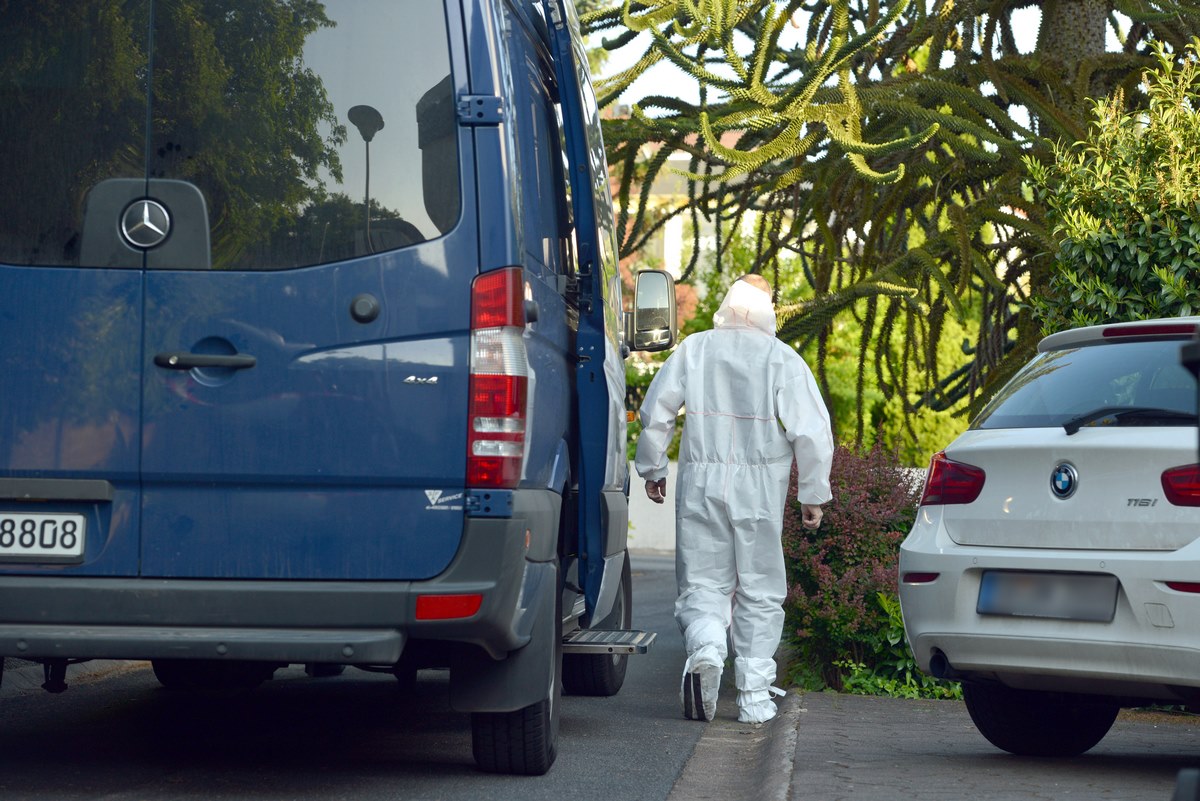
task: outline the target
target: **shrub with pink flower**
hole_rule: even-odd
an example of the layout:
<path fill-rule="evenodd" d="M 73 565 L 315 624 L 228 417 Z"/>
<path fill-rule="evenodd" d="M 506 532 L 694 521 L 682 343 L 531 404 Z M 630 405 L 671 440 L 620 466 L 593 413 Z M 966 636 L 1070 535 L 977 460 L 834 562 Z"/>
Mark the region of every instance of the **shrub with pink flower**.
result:
<path fill-rule="evenodd" d="M 920 496 L 920 481 L 891 454 L 878 448 L 865 452 L 841 446 L 835 452 L 831 477 L 832 501 L 825 505 L 822 526 L 814 532 L 801 526 L 801 510 L 792 493 L 784 518 L 783 542 L 789 577 L 789 593 L 784 605 L 789 619 L 785 634 L 795 648 L 795 659 L 790 670 L 794 681 L 811 688 L 830 686 L 841 689 L 842 677 L 836 662 L 864 664 L 868 669 L 890 657 L 888 614 L 878 599 L 881 592 L 894 597 L 897 592 L 897 566 L 899 545 L 911 527 Z"/>

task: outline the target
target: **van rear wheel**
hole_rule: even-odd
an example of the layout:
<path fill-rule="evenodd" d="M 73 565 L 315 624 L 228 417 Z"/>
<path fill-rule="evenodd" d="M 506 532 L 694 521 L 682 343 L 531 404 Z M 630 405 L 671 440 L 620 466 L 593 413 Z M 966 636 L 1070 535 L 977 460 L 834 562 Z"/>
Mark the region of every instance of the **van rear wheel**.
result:
<path fill-rule="evenodd" d="M 561 568 L 556 567 L 554 616 L 542 626 L 541 636 L 551 636 L 553 645 L 549 650 L 553 661 L 546 698 L 512 712 L 472 714 L 472 738 L 473 754 L 478 767 L 486 772 L 525 775 L 544 775 L 556 759 L 562 688 L 562 639 L 559 630 L 562 612 L 561 596 L 562 592 Z"/>
<path fill-rule="evenodd" d="M 617 694 L 623 685 L 629 659 L 628 654 L 568 654 L 563 657 L 563 689 L 567 694 L 591 696 L 612 696 Z M 626 551 L 619 585 L 613 609 L 607 617 L 591 628 L 598 630 L 629 630 L 632 626 L 632 592 L 631 571 L 628 553 Z"/>

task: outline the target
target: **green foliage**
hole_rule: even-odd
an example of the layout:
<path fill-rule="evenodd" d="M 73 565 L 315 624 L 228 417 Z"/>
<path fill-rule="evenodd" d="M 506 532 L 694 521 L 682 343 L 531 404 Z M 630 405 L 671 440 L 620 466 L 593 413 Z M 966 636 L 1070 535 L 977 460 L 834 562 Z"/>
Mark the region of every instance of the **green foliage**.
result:
<path fill-rule="evenodd" d="M 626 410 L 637 413 L 645 393 L 667 354 L 656 354 L 656 358 L 649 361 L 630 360 L 626 362 Z M 628 423 L 626 447 L 628 460 L 632 461 L 636 454 L 637 441 L 641 431 L 640 419 L 635 416 L 634 420 Z M 667 449 L 668 460 L 677 460 L 683 426 L 683 417 L 679 416 L 676 421 L 674 435 Z"/>
<path fill-rule="evenodd" d="M 1127 112 L 1120 94 L 1095 103 L 1093 126 L 1085 141 L 1052 146 L 1054 158 L 1048 165 L 1027 157 L 1026 161 L 1040 200 L 1044 201 L 1057 245 L 1056 262 L 1047 293 L 1030 301 L 1045 333 L 1072 326 L 1193 314 L 1200 308 L 1200 42 L 1194 39 L 1177 65 L 1160 44 L 1153 45 L 1158 70 L 1147 73 L 1145 87 L 1150 102 L 1146 111 Z"/>
<path fill-rule="evenodd" d="M 891 594 L 880 592 L 876 598 L 887 619 L 886 627 L 874 638 L 872 664 L 849 659 L 835 660 L 834 665 L 842 671 L 840 676 L 842 690 L 851 694 L 912 698 L 961 699 L 961 684 L 941 681 L 919 670 L 909 647 L 904 629 L 899 599 Z"/>
<path fill-rule="evenodd" d="M 875 371 L 865 370 L 861 346 L 864 324 L 870 324 L 868 301 L 860 300 L 834 321 L 822 341 L 791 341 L 817 375 L 830 411 L 836 440 L 870 447 L 878 443 L 887 451 L 897 453 L 904 465 L 926 467 L 931 454 L 945 446 L 966 427 L 965 404 L 934 397 L 907 401 L 895 394 L 890 398 L 881 390 Z M 683 336 L 712 327 L 712 318 L 733 279 L 754 268 L 754 240 L 735 230 L 725 233 L 724 269 L 719 269 L 713 251 L 703 253 L 690 280 L 701 296 L 694 316 L 683 325 Z M 947 333 L 939 342 L 935 361 L 941 374 L 950 375 L 968 370 L 972 354 L 967 345 L 978 325 L 950 319 L 944 322 Z M 804 282 L 800 258 L 788 255 L 779 260 L 776 291 L 781 317 L 811 299 L 813 290 Z M 920 387 L 921 379 L 903 357 L 904 339 L 900 332 L 892 331 L 889 349 L 894 363 L 910 370 L 902 386 Z M 630 376 L 635 385 L 650 380 L 643 376 Z M 874 340 L 880 335 L 879 329 L 867 338 Z M 860 407 L 868 411 L 864 418 L 858 415 Z M 787 340 L 783 329 L 779 337 Z"/>
<path fill-rule="evenodd" d="M 610 160 L 620 179 L 622 254 L 634 253 L 668 220 L 678 215 L 737 228 L 746 219 L 753 225 L 754 271 L 777 277 L 788 256 L 797 256 L 809 294 L 781 315 L 781 338 L 824 353 L 837 321 L 853 317 L 857 324 L 861 387 L 872 373 L 880 394 L 906 411 L 978 404 L 1027 359 L 1040 333 L 1025 305 L 1047 288 L 1054 242 L 1021 158 L 1049 159 L 1042 136 L 1082 139 L 1088 127 L 1089 99 L 1123 89 L 1126 109 L 1144 108 L 1148 99 L 1136 89 L 1141 73 L 1154 59 L 1147 44 L 1155 40 L 1177 54 L 1200 28 L 1200 4 L 1162 0 L 1037 3 L 1046 16 L 1034 51 L 1020 45 L 1017 13 L 1030 9 L 1030 1 L 858 0 L 839 2 L 776 2 L 775 24 L 786 16 L 806 31 L 801 43 L 789 45 L 748 8 L 764 10 L 766 3 L 714 2 L 644 2 L 609 8 L 586 19 L 592 29 L 615 32 L 606 45 L 613 49 L 643 41 L 622 15 L 654 14 L 654 43 L 630 73 L 614 77 L 607 97 L 653 63 L 670 58 L 657 44 L 699 34 L 697 16 L 709 14 L 701 29 L 721 32 L 681 50 L 698 69 L 686 70 L 702 88 L 700 104 L 651 95 L 638 104 L 648 113 L 605 122 Z M 729 83 L 760 74 L 773 97 L 802 98 L 822 57 L 838 47 L 847 52 L 835 75 L 806 97 L 817 107 L 845 104 L 849 85 L 858 101 L 852 139 L 863 142 L 906 142 L 899 150 L 866 154 L 815 123 L 781 139 L 785 121 L 773 122 L 753 93 L 735 98 Z M 732 156 L 714 148 L 697 122 L 701 112 L 728 125 L 724 145 L 733 137 L 738 151 L 807 143 L 800 155 L 752 165 L 735 182 L 717 180 Z M 647 192 L 673 150 L 692 155 L 692 176 L 687 200 L 650 218 Z M 953 326 L 972 321 L 967 369 L 939 364 L 939 344 L 961 341 Z M 1111 26 L 1120 47 L 1105 52 L 1105 31 L 1115 10 L 1132 24 Z M 745 42 L 742 73 L 725 66 L 739 41 Z M 875 401 L 863 393 L 856 413 L 865 426 Z M 847 168 L 847 158 L 867 157 L 870 173 Z M 906 138 L 939 127 L 923 145 Z M 718 237 L 718 265 L 729 244 Z M 882 173 L 897 176 L 891 184 L 875 180 Z M 723 83 L 706 77 L 720 70 Z"/>
<path fill-rule="evenodd" d="M 44 0 L 34 3 L 0 3 L 0 24 L 7 40 L 38 45 L 0 48 L 0 83 L 29 80 L 56 90 L 24 93 L 20 104 L 7 97 L 0 105 L 5 130 L 37 130 L 53 124 L 56 175 L 45 174 L 45 160 L 22 156 L 22 148 L 44 147 L 38 138 L 6 144 L 0 159 L 6 186 L 61 185 L 59 205 L 30 204 L 16 192 L 0 193 L 0 217 L 12 228 L 30 232 L 59 231 L 75 224 L 81 199 L 98 180 L 116 175 L 166 174 L 196 184 L 204 193 L 213 225 L 213 268 L 229 267 L 239 253 L 312 201 L 322 170 L 339 179 L 342 172 L 336 149 L 346 137 L 319 77 L 303 63 L 304 41 L 316 31 L 333 25 L 321 4 L 310 0 L 229 4 L 183 2 L 158 4 L 154 24 L 179 46 L 154 53 L 153 87 L 155 126 L 144 153 L 145 49 L 148 5 L 106 1 L 86 3 Z M 104 54 L 80 62 L 80 51 Z M 59 74 L 70 69 L 84 70 L 81 75 Z"/>
<path fill-rule="evenodd" d="M 840 447 L 836 448 L 831 476 L 832 500 L 827 506 L 822 527 L 814 532 L 802 527 L 800 505 L 790 500 L 783 527 L 783 545 L 788 568 L 789 590 L 785 603 L 789 634 L 797 654 L 795 676 L 804 679 L 807 687 L 841 686 L 841 673 L 835 662 L 848 660 L 881 670 L 895 657 L 890 644 L 885 647 L 891 624 L 887 610 L 876 601 L 880 593 L 895 595 L 899 544 L 911 527 L 919 497 L 919 485 L 894 456 L 878 448 L 866 452 Z"/>
<path fill-rule="evenodd" d="M 671 62 L 702 86 L 700 104 L 692 105 L 674 97 L 651 95 L 635 103 L 631 118 L 604 120 L 610 160 L 620 175 L 618 197 L 623 254 L 633 253 L 667 218 L 647 226 L 647 190 L 666 166 L 666 157 L 676 149 L 693 154 L 689 193 L 705 207 L 732 191 L 779 192 L 797 184 L 805 174 L 805 161 L 813 151 L 836 141 L 855 172 L 874 182 L 896 180 L 904 174 L 903 158 L 883 173 L 873 168 L 867 160 L 907 153 L 937 132 L 934 122 L 883 141 L 869 142 L 861 135 L 862 113 L 850 64 L 899 18 L 908 0 L 898 0 L 886 12 L 858 25 L 851 17 L 849 0 L 821 4 L 812 15 L 823 22 L 825 33 L 807 47 L 788 49 L 780 38 L 803 3 L 768 0 L 625 0 L 581 16 L 587 33 L 615 31 L 618 36 L 605 44 L 614 49 L 644 36 L 649 38 L 645 51 L 632 67 L 597 83 L 600 105 L 609 104 L 638 77 L 660 62 Z M 658 156 L 639 166 L 638 156 L 647 141 L 665 144 Z M 630 219 L 634 178 L 640 181 L 636 211 Z"/>

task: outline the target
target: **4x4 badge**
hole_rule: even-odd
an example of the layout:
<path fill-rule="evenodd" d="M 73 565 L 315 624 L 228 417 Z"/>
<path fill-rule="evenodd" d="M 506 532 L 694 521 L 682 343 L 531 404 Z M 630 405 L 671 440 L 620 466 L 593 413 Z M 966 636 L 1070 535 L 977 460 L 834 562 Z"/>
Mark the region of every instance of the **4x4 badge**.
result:
<path fill-rule="evenodd" d="M 121 232 L 126 241 L 134 247 L 146 250 L 161 244 L 168 236 L 171 226 L 170 215 L 163 205 L 151 199 L 136 200 L 126 208 L 121 219 Z"/>
<path fill-rule="evenodd" d="M 1078 475 L 1074 466 L 1068 463 L 1061 463 L 1054 470 L 1051 477 L 1051 490 L 1058 499 L 1066 499 L 1073 495 L 1078 485 Z"/>

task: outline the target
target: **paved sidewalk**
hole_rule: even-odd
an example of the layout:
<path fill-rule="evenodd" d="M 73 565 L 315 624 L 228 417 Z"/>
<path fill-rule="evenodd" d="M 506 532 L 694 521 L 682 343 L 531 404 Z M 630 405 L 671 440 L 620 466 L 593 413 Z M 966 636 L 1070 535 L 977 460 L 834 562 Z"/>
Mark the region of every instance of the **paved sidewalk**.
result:
<path fill-rule="evenodd" d="M 809 692 L 802 696 L 789 798 L 793 801 L 894 801 L 901 798 L 929 801 L 1030 801 L 1034 799 L 1127 799 L 1131 801 L 1170 801 L 1179 769 L 1200 766 L 1200 717 L 1123 712 L 1106 738 L 1084 756 L 1068 759 L 1015 757 L 995 748 L 976 731 L 962 702 L 891 699 Z"/>

